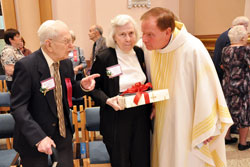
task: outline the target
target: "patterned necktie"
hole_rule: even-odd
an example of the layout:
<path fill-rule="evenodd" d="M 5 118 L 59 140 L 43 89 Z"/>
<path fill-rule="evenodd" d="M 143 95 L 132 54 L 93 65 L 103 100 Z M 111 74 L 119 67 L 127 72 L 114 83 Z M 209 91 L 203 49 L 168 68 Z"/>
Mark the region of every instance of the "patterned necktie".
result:
<path fill-rule="evenodd" d="M 54 93 L 56 103 L 57 107 L 57 113 L 59 121 L 59 127 L 60 135 L 65 138 L 66 136 L 65 123 L 64 119 L 64 115 L 62 101 L 62 91 L 61 82 L 59 74 L 59 64 L 57 63 L 53 63 L 54 71 L 55 86 Z"/>

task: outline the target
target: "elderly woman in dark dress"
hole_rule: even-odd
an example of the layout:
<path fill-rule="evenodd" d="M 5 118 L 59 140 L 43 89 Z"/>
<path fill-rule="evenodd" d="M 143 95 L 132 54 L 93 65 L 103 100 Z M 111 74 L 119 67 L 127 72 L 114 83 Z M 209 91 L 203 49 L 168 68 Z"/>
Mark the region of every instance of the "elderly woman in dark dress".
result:
<path fill-rule="evenodd" d="M 228 35 L 231 41 L 231 45 L 223 49 L 222 54 L 222 67 L 224 71 L 224 77 L 223 75 L 222 85 L 225 96 L 230 112 L 235 124 L 239 127 L 239 139 L 238 150 L 245 150 L 250 148 L 250 142 L 246 141 L 249 128 L 250 124 L 250 46 L 246 46 L 248 36 L 246 28 L 242 24 L 234 27 L 229 31 Z M 226 144 L 235 143 L 237 142 L 237 138 L 232 138 L 228 130 L 226 137 Z"/>
<path fill-rule="evenodd" d="M 91 70 L 91 73 L 98 73 L 101 75 L 99 79 L 96 79 L 96 87 L 91 93 L 94 100 L 101 106 L 100 113 L 100 131 L 103 136 L 103 140 L 109 153 L 112 167 L 150 167 L 150 119 L 151 105 L 144 105 L 136 107 L 123 109 L 118 105 L 117 95 L 129 88 L 137 82 L 145 83 L 147 79 L 146 77 L 145 70 L 144 55 L 142 50 L 135 46 L 138 39 L 138 33 L 135 22 L 129 15 L 117 15 L 111 22 L 111 26 L 112 28 L 107 42 L 108 48 L 97 55 Z"/>

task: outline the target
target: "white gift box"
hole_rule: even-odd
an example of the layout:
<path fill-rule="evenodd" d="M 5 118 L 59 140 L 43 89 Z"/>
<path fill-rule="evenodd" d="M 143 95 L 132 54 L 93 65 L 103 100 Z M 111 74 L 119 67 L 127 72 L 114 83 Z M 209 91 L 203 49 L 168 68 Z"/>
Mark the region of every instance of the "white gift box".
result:
<path fill-rule="evenodd" d="M 137 94 L 129 94 L 131 95 L 118 96 L 118 102 L 120 106 L 124 109 L 125 108 L 129 108 L 138 106 L 143 105 L 145 104 L 145 100 L 144 95 L 143 93 L 137 105 L 134 103 L 134 99 L 136 95 Z M 162 89 L 160 90 L 156 90 L 146 91 L 149 95 L 150 103 L 161 101 L 169 99 L 169 94 L 168 89 Z"/>

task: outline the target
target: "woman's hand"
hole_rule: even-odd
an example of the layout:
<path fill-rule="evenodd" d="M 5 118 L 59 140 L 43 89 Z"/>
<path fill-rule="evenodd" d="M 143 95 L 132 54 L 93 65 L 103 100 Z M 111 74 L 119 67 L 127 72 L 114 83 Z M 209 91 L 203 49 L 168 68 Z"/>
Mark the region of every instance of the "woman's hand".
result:
<path fill-rule="evenodd" d="M 152 109 L 150 117 L 151 120 L 155 117 L 156 111 L 154 104 L 152 105 Z"/>
<path fill-rule="evenodd" d="M 116 97 L 109 98 L 107 99 L 106 104 L 110 105 L 115 111 L 122 110 L 122 109 L 118 103 L 118 96 L 114 96 Z"/>
<path fill-rule="evenodd" d="M 4 66 L 5 71 L 6 75 L 12 76 L 14 72 L 14 65 L 12 64 L 8 64 Z"/>

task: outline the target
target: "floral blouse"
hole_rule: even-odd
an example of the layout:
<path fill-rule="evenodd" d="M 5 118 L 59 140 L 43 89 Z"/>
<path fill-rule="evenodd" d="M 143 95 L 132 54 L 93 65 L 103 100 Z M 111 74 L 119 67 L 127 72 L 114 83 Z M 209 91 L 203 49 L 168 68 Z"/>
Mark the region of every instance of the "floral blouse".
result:
<path fill-rule="evenodd" d="M 15 63 L 19 60 L 24 57 L 24 56 L 20 50 L 13 47 L 13 46 L 6 44 L 3 49 L 1 55 L 1 62 L 4 69 L 5 64 L 6 65 L 11 64 L 15 65 Z M 8 81 L 12 81 L 12 76 L 8 75 L 6 75 L 6 80 Z"/>

